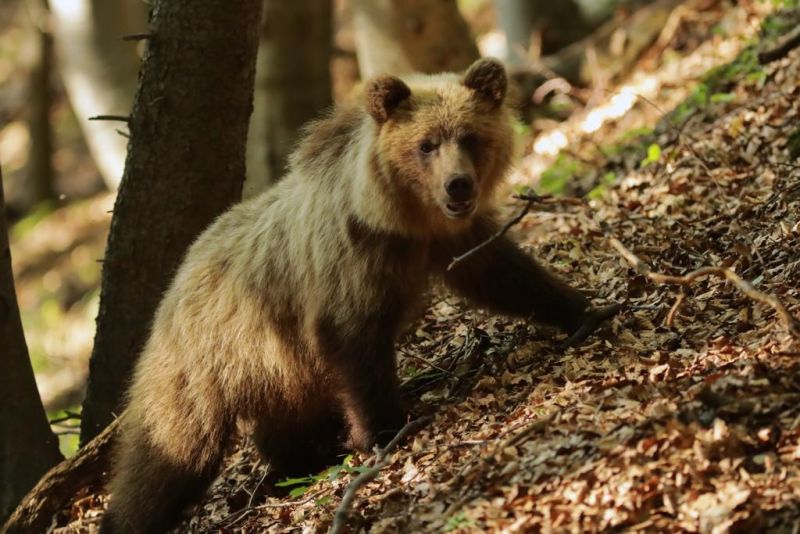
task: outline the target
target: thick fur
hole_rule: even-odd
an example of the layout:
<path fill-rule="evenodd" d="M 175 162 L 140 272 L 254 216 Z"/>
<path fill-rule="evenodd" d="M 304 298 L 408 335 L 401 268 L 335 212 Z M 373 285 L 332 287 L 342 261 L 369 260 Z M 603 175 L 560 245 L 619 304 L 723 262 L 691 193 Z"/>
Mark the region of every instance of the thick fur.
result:
<path fill-rule="evenodd" d="M 451 74 L 400 80 L 384 77 L 366 86 L 363 104 L 337 108 L 327 117 L 310 125 L 292 158 L 289 174 L 271 190 L 236 206 L 213 223 L 190 248 L 156 314 L 149 339 L 136 367 L 116 456 L 111 501 L 101 532 L 160 532 L 172 525 L 181 507 L 201 495 L 218 470 L 226 443 L 239 422 L 250 423 L 259 450 L 278 471 L 307 473 L 324 465 L 343 445 L 364 451 L 392 436 L 404 424 L 395 369 L 394 342 L 417 306 L 432 274 L 439 274 L 454 291 L 498 312 L 537 319 L 572 331 L 582 322 L 588 303 L 580 293 L 560 282 L 504 237 L 445 274 L 448 260 L 489 236 L 497 228 L 492 216 L 494 191 L 508 169 L 512 152 L 512 114 L 504 103 L 505 73 L 496 61 L 479 61 L 464 78 Z M 474 177 L 477 207 L 469 216 L 447 217 L 443 183 L 455 172 Z M 422 141 L 436 148 L 429 154 L 419 152 Z"/>

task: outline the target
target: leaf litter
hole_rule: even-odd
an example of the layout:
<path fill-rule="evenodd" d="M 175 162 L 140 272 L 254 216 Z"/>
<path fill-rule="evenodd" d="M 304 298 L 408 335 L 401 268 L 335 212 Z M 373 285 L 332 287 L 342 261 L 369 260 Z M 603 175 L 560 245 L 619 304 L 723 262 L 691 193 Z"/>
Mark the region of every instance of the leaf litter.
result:
<path fill-rule="evenodd" d="M 559 334 L 542 327 L 474 311 L 452 295 L 440 294 L 399 346 L 400 371 L 412 418 L 432 416 L 432 422 L 401 443 L 377 478 L 360 488 L 349 514 L 351 532 L 703 532 L 800 532 L 800 342 L 789 335 L 774 310 L 750 299 L 722 280 L 706 277 L 685 287 L 655 284 L 637 272 L 608 243 L 616 238 L 655 271 L 679 276 L 708 265 L 730 268 L 764 294 L 775 295 L 795 317 L 800 316 L 800 163 L 790 144 L 800 125 L 800 49 L 785 58 L 763 66 L 763 75 L 734 79 L 724 97 L 708 103 L 678 126 L 656 130 L 657 158 L 649 147 L 600 195 L 587 202 L 565 203 L 531 211 L 513 230 L 520 243 L 572 283 L 591 292 L 595 304 L 628 301 L 627 309 L 577 348 L 558 349 Z M 321 532 L 329 529 L 344 492 L 371 455 L 353 455 L 334 476 L 312 477 L 291 495 L 270 495 L 265 469 L 246 439 L 236 447 L 204 502 L 193 509 L 177 532 Z M 54 532 L 93 531 L 105 496 L 91 493 L 76 501 Z M 589 135 L 575 123 L 573 131 L 566 130 L 572 152 L 596 150 L 591 136 L 606 138 L 622 133 L 614 121 Z M 694 3 L 710 6 L 675 33 L 686 32 L 728 12 L 714 2 Z M 630 125 L 629 115 L 652 117 L 652 106 L 639 102 L 616 123 Z M 755 15 L 738 5 L 740 27 L 752 28 Z M 618 165 L 611 156 L 599 165 Z M 510 204 L 509 219 L 520 207 Z M 533 165 L 533 153 L 522 164 Z"/>

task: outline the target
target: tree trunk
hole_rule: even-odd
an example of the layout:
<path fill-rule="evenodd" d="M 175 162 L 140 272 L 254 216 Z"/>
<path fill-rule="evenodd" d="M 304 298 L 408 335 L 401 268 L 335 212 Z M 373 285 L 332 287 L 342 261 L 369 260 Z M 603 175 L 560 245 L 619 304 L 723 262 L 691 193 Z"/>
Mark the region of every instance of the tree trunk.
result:
<path fill-rule="evenodd" d="M 604 23 L 587 37 L 564 48 L 556 54 L 545 58 L 544 66 L 576 85 L 588 85 L 599 80 L 610 80 L 630 70 L 642 53 L 657 39 L 675 8 L 683 2 L 679 0 L 656 0 L 652 2 L 636 2 L 632 4 L 639 8 L 623 18 L 616 17 Z"/>
<path fill-rule="evenodd" d="M 76 454 L 60 463 L 47 472 L 22 500 L 6 522 L 0 530 L 4 534 L 23 534 L 45 532 L 51 523 L 54 515 L 71 503 L 79 491 L 89 486 L 95 486 L 101 484 L 110 464 L 111 448 L 118 432 L 118 420 L 114 420 L 105 430 L 79 450 Z"/>
<path fill-rule="evenodd" d="M 359 66 L 363 79 L 383 73 L 389 73 L 398 75 L 416 71 L 428 73 L 465 70 L 479 55 L 477 47 L 471 36 L 466 22 L 459 11 L 455 0 L 353 0 L 355 36 Z"/>
<path fill-rule="evenodd" d="M 114 211 L 103 270 L 100 306 L 81 431 L 82 444 L 93 438 L 121 411 L 121 400 L 135 362 L 148 334 L 154 312 L 189 244 L 216 217 L 240 198 L 245 174 L 245 143 L 248 121 L 251 112 L 261 0 L 222 2 L 215 0 L 162 0 L 154 2 L 149 40 L 130 122 L 130 148 Z"/>
<path fill-rule="evenodd" d="M 50 110 L 52 99 L 51 73 L 53 64 L 53 40 L 49 28 L 49 15 L 42 0 L 28 0 L 30 5 L 29 13 L 33 19 L 29 25 L 35 41 L 35 56 L 32 62 L 29 83 L 29 94 L 28 121 L 31 139 L 31 148 L 27 171 L 27 177 L 30 199 L 34 203 L 54 199 L 56 195 L 53 187 L 54 177 L 52 162 L 53 143 L 50 116 Z"/>
<path fill-rule="evenodd" d="M 122 41 L 122 35 L 143 32 L 146 27 L 146 4 L 140 0 L 48 0 L 54 17 L 54 31 L 60 71 L 68 95 L 95 163 L 109 189 L 116 189 L 122 176 L 127 149 L 127 140 L 116 132 L 120 124 L 98 121 L 88 121 L 89 117 L 100 115 L 129 115 L 136 84 L 139 61 L 135 43 Z"/>
<path fill-rule="evenodd" d="M 58 440 L 51 430 L 38 392 L 25 341 L 15 293 L 6 221 L 5 204 L 2 183 L 2 172 L 0 169 L 0 346 L 2 350 L 0 357 L 0 456 L 0 524 L 2 524 L 25 494 L 32 488 L 43 474 L 62 459 L 58 446 Z"/>
<path fill-rule="evenodd" d="M 531 0 L 495 0 L 495 6 L 499 21 L 506 38 L 506 52 L 503 61 L 512 68 L 524 66 L 528 63 L 528 51 L 534 27 L 534 14 L 536 2 Z"/>
<path fill-rule="evenodd" d="M 265 0 L 256 72 L 254 108 L 248 137 L 247 174 L 243 195 L 247 198 L 256 194 L 279 180 L 285 172 L 288 156 L 297 140 L 297 135 L 301 126 L 315 117 L 332 102 L 330 68 L 332 29 L 332 0 L 326 0 Z"/>
<path fill-rule="evenodd" d="M 580 5 L 574 0 L 549 1 L 545 0 L 494 0 L 501 26 L 506 36 L 506 63 L 512 67 L 523 67 L 529 63 L 528 52 L 534 32 L 538 31 L 541 38 L 539 54 L 546 55 L 553 53 L 589 34 L 596 25 L 585 17 Z M 610 12 L 603 15 L 600 7 L 595 7 L 595 16 L 605 18 Z M 605 9 L 610 9 L 611 4 L 607 4 Z"/>

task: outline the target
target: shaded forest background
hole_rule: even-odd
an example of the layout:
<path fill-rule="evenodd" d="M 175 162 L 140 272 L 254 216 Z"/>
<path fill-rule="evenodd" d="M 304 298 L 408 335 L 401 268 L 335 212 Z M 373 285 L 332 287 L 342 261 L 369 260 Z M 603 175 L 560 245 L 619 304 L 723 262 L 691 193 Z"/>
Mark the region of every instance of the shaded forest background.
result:
<path fill-rule="evenodd" d="M 199 67 L 203 58 L 186 53 L 186 63 L 137 72 L 148 46 L 155 46 L 144 4 L 136 0 L 10 0 L 0 5 L 0 157 L 14 281 L 26 344 L 37 386 L 53 434 L 41 423 L 31 439 L 46 452 L 32 471 L 42 473 L 63 455 L 70 457 L 114 419 L 126 379 L 160 292 L 182 254 L 183 248 L 165 249 L 135 271 L 116 268 L 133 263 L 149 243 L 188 243 L 214 216 L 240 197 L 254 195 L 279 179 L 300 126 L 333 103 L 351 98 L 361 79 L 383 72 L 460 70 L 481 54 L 501 56 L 511 72 L 521 115 L 517 130 L 521 158 L 510 180 L 507 207 L 510 219 L 520 207 L 511 196 L 535 189 L 550 207 L 530 214 L 519 231 L 525 244 L 536 244 L 557 267 L 591 287 L 606 284 L 601 300 L 636 300 L 633 313 L 611 327 L 615 338 L 595 342 L 569 381 L 531 372 L 529 363 L 506 370 L 499 382 L 515 391 L 537 377 L 567 391 L 602 358 L 623 360 L 638 350 L 653 361 L 643 373 L 665 381 L 680 366 L 664 353 L 697 360 L 701 342 L 684 344 L 693 337 L 723 353 L 733 345 L 792 357 L 798 284 L 796 192 L 800 140 L 796 105 L 782 101 L 798 96 L 798 55 L 780 47 L 795 40 L 800 18 L 795 2 L 728 2 L 720 0 L 596 2 L 428 1 L 309 0 L 305 2 L 264 1 L 261 21 L 250 26 L 258 43 L 253 80 Z M 464 313 L 460 305 L 446 298 L 437 301 L 402 348 L 401 368 L 409 394 L 422 399 L 415 412 L 474 423 L 477 436 L 447 435 L 456 449 L 503 443 L 507 433 L 528 416 L 559 419 L 546 409 L 504 405 L 489 379 L 497 358 L 527 358 L 547 341 L 519 325 Z M 192 529 L 268 524 L 277 531 L 296 520 L 313 529 L 327 527 L 347 477 L 358 473 L 360 458 L 347 459 L 336 471 L 292 483 L 298 518 L 255 510 L 270 498 L 258 494 L 261 468 L 245 445 L 237 452 Z M 750 305 L 710 303 L 722 316 L 733 310 L 731 330 L 691 331 L 689 319 L 680 326 L 680 310 L 714 324 L 705 304 L 686 312 L 684 301 L 715 301 L 714 288 L 680 290 L 676 300 L 645 288 L 649 273 L 626 274 L 624 253 L 612 267 L 588 242 L 609 230 L 623 241 L 655 232 L 634 251 L 641 256 L 663 252 L 660 266 L 684 274 L 709 263 L 737 269 L 756 286 L 787 301 L 786 316 Z M 767 424 L 765 416 L 748 420 L 755 444 L 738 437 L 732 418 L 691 412 L 712 435 L 725 434 L 712 460 L 746 458 L 753 462 L 765 447 L 785 448 L 797 435 L 796 412 L 776 409 L 800 395 L 795 363 L 787 363 L 782 373 L 759 375 L 778 397 L 767 417 L 790 422 Z M 444 510 L 429 505 L 414 525 L 435 530 L 499 529 L 531 515 L 492 523 L 492 503 L 475 504 L 470 513 L 458 508 L 493 493 L 484 486 L 476 495 L 443 493 Z M 219 101 L 187 102 L 186 116 L 197 122 L 170 126 L 169 116 L 152 103 L 131 114 L 139 81 L 139 101 L 159 102 L 158 86 L 148 76 L 189 88 L 217 78 Z M 742 525 L 760 528 L 771 519 L 749 512 L 765 504 L 738 486 L 725 489 L 730 495 L 695 511 L 700 530 L 711 531 L 747 508 Z M 255 87 L 246 145 L 217 134 L 227 123 L 215 113 L 250 84 Z M 464 467 L 449 482 L 481 479 L 493 473 L 507 504 L 533 492 L 510 494 L 512 473 L 480 460 L 460 458 Z M 85 529 L 102 507 L 103 492 L 89 485 L 59 523 Z M 371 528 L 392 516 L 381 503 L 387 490 L 378 483 L 361 513 L 362 527 Z M 432 437 L 394 466 L 397 481 L 418 481 L 418 461 L 438 438 Z M 193 169 L 184 154 L 205 149 L 224 161 L 242 159 L 241 168 Z M 140 221 L 140 232 L 108 241 L 111 219 L 135 221 L 143 207 L 163 216 Z M 796 526 L 800 498 L 788 483 L 772 482 L 789 505 L 780 509 L 780 525 Z M 18 408 L 4 396 L 3 432 L 36 424 L 19 416 L 42 408 Z M 715 411 L 732 410 L 731 391 L 698 390 L 699 403 Z M 770 206 L 789 202 L 788 212 L 770 219 L 742 206 L 748 194 Z M 716 251 L 698 233 L 717 224 L 736 231 L 735 239 L 717 238 L 725 252 Z M 635 211 L 650 203 L 662 218 L 637 231 Z M 141 176 L 124 206 L 114 200 L 122 177 Z M 655 521 L 639 500 L 620 524 Z M 207 131 L 187 147 L 167 133 L 185 128 Z M 494 408 L 505 429 L 482 420 L 473 402 Z M 462 346 L 486 355 L 490 364 L 453 359 Z M 125 162 L 131 133 L 153 141 Z M 658 247 L 658 237 L 675 233 L 690 251 Z M 765 228 L 777 223 L 783 252 L 768 247 Z M 436 451 L 432 472 L 443 456 L 458 466 L 459 453 Z M 20 497 L 39 477 L 33 477 L 6 492 Z M 790 338 L 771 337 L 770 322 L 783 324 Z M 681 411 L 666 393 L 660 413 Z M 715 384 L 721 376 L 706 368 L 701 384 Z M 202 175 L 232 176 L 209 188 Z M 526 454 L 499 450 L 503 463 Z M 595 377 L 621 371 L 598 364 Z M 419 510 L 419 503 L 401 499 L 396 506 Z M 174 198 L 175 191 L 194 191 L 194 199 Z M 220 41 L 215 26 L 216 18 L 203 30 Z M 604 450 L 595 433 L 587 447 Z M 690 462 L 676 456 L 665 470 Z M 563 406 L 591 405 L 586 396 Z M 713 175 L 708 192 L 697 184 Z M 640 333 L 645 320 L 656 334 Z M 435 405 L 460 405 L 438 413 Z M 5 516 L 14 504 L 1 500 Z M 169 158 L 176 146 L 185 157 Z M 391 528 L 410 528 L 407 519 Z M 537 448 L 527 458 L 544 458 Z M 105 307 L 99 301 L 103 278 Z M 247 114 L 247 106 L 227 113 Z"/>

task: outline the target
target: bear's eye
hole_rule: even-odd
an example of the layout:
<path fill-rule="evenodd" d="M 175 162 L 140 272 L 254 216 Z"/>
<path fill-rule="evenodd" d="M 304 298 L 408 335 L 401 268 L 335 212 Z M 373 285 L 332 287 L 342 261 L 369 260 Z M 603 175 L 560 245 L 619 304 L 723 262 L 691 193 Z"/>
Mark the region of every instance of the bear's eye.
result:
<path fill-rule="evenodd" d="M 437 144 L 430 140 L 424 140 L 420 145 L 420 152 L 426 155 L 432 154 L 434 152 L 438 149 L 438 144 Z"/>
<path fill-rule="evenodd" d="M 465 149 L 471 151 L 475 150 L 480 144 L 480 140 L 479 135 L 472 133 L 462 136 L 459 140 L 459 144 Z"/>

